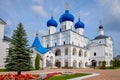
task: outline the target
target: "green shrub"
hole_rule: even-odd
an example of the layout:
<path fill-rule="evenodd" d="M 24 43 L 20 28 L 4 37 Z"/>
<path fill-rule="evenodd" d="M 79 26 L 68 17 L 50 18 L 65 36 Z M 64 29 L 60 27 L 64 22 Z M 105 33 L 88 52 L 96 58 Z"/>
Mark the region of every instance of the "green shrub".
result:
<path fill-rule="evenodd" d="M 38 54 L 36 55 L 35 64 L 35 69 L 38 70 L 40 69 L 40 55 Z"/>
<path fill-rule="evenodd" d="M 106 61 L 102 61 L 102 69 L 105 69 L 106 65 Z"/>

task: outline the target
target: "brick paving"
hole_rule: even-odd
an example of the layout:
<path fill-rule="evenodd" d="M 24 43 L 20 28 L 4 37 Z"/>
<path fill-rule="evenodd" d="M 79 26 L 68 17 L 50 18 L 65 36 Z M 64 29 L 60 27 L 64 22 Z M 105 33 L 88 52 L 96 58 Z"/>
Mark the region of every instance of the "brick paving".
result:
<path fill-rule="evenodd" d="M 33 71 L 21 72 L 24 73 L 39 73 L 52 72 L 59 72 L 68 71 L 79 72 L 83 72 L 86 73 L 84 72 L 89 73 L 87 72 L 92 73 L 96 73 L 100 74 L 100 75 L 85 79 L 83 80 L 120 80 L 120 69 L 112 70 L 103 70 L 88 68 L 84 68 L 86 69 L 49 69 L 39 70 Z M 0 72 L 0 74 L 13 73 L 17 73 L 15 72 Z"/>

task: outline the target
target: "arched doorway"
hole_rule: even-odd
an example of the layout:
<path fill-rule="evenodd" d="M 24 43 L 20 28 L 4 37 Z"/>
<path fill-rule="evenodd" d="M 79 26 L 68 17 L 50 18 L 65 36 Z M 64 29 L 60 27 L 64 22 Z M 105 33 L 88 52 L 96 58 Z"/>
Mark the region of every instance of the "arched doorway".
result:
<path fill-rule="evenodd" d="M 76 68 L 77 66 L 77 61 L 75 59 L 73 62 L 73 68 Z"/>
<path fill-rule="evenodd" d="M 56 67 L 60 68 L 61 66 L 61 62 L 58 60 L 56 60 L 55 65 Z"/>
<path fill-rule="evenodd" d="M 85 67 L 88 67 L 88 62 L 85 62 Z"/>
<path fill-rule="evenodd" d="M 65 60 L 65 68 L 68 68 L 68 60 Z"/>
<path fill-rule="evenodd" d="M 82 61 L 79 62 L 79 66 L 81 69 L 82 65 Z"/>
<path fill-rule="evenodd" d="M 94 69 L 97 65 L 97 61 L 95 60 L 90 61 L 92 62 L 92 67 L 94 67 Z"/>

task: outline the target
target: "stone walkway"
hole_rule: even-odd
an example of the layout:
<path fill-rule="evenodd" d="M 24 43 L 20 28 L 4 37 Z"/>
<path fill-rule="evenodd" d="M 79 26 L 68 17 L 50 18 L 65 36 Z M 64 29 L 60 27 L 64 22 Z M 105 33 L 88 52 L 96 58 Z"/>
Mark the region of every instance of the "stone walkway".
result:
<path fill-rule="evenodd" d="M 81 72 L 86 73 L 84 72 L 89 73 L 96 73 L 100 74 L 100 75 L 92 77 L 85 79 L 83 80 L 120 80 L 120 69 L 112 70 L 103 70 L 88 68 L 84 68 L 86 69 L 46 69 L 42 70 L 32 71 L 22 72 L 25 73 L 40 73 L 53 72 L 57 72 L 70 71 L 77 72 Z M 1 72 L 0 73 L 1 74 L 5 74 L 6 72 Z M 14 72 L 8 72 L 6 73 L 16 73 Z"/>

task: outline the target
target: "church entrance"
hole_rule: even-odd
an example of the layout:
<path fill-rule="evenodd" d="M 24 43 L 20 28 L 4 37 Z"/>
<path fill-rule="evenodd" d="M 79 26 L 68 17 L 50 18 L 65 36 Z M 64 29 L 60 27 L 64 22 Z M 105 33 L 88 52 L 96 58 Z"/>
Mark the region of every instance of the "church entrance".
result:
<path fill-rule="evenodd" d="M 60 68 L 61 66 L 61 65 L 60 61 L 56 61 L 55 64 L 56 67 Z"/>
<path fill-rule="evenodd" d="M 66 60 L 65 64 L 65 68 L 68 68 L 68 62 Z"/>
<path fill-rule="evenodd" d="M 97 65 L 97 61 L 95 60 L 90 61 L 92 62 L 92 66 L 94 69 Z"/>

